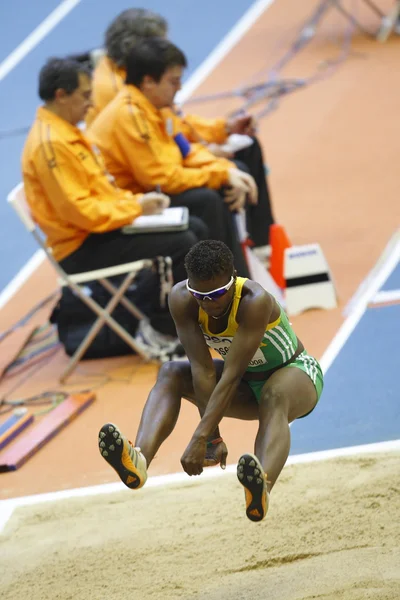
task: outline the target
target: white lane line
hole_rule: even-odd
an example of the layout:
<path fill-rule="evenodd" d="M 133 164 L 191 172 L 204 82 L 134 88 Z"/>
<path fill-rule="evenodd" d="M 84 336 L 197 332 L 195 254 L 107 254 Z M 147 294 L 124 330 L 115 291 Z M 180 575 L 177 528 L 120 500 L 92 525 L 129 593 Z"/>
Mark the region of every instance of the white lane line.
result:
<path fill-rule="evenodd" d="M 41 249 L 36 251 L 32 257 L 29 260 L 21 269 L 8 285 L 4 288 L 0 295 L 0 310 L 14 295 L 23 284 L 28 280 L 30 276 L 42 263 L 45 257 L 45 252 Z"/>
<path fill-rule="evenodd" d="M 320 361 L 321 367 L 325 374 L 352 333 L 365 312 L 369 302 L 375 295 L 388 278 L 399 262 L 400 258 L 400 240 L 397 234 L 394 245 L 389 241 L 390 252 L 388 253 L 386 248 L 381 259 L 377 262 L 378 270 L 375 266 L 361 285 L 362 293 L 357 292 L 357 302 L 351 302 L 351 311 L 324 353 Z"/>
<path fill-rule="evenodd" d="M 369 305 L 389 303 L 393 302 L 394 303 L 400 301 L 400 290 L 388 290 L 386 291 L 384 290 L 377 293 L 369 302 Z"/>
<path fill-rule="evenodd" d="M 26 506 L 68 499 L 114 493 L 124 491 L 128 494 L 133 492 L 120 482 L 59 491 L 16 498 L 0 501 L 0 533 L 15 509 L 20 506 Z M 400 452 L 400 440 L 382 442 L 322 451 L 289 456 L 286 465 L 297 464 L 304 464 L 336 458 L 345 457 L 355 457 L 360 455 L 390 452 Z M 150 477 L 146 484 L 146 488 L 175 484 L 192 484 L 200 481 L 197 477 L 190 477 L 184 472 Z M 201 476 L 201 480 L 213 478 L 235 473 L 237 464 L 229 465 L 224 471 L 218 467 L 206 469 Z"/>
<path fill-rule="evenodd" d="M 394 263 L 396 259 L 396 250 L 397 252 L 398 261 L 400 252 L 399 248 L 400 244 L 400 228 L 392 236 L 388 242 L 376 264 L 367 276 L 361 283 L 353 296 L 349 301 L 344 309 L 344 316 L 349 316 L 360 303 L 367 304 L 370 299 L 370 295 L 369 288 L 371 287 L 372 283 L 378 276 L 384 265 L 389 259 L 392 256 Z M 396 267 L 396 263 L 391 271 Z M 364 300 L 366 296 L 368 299 Z"/>
<path fill-rule="evenodd" d="M 52 30 L 57 26 L 59 22 L 63 20 L 71 10 L 81 2 L 81 0 L 63 0 L 21 43 L 18 47 L 14 49 L 0 65 L 0 81 L 6 77 Z"/>

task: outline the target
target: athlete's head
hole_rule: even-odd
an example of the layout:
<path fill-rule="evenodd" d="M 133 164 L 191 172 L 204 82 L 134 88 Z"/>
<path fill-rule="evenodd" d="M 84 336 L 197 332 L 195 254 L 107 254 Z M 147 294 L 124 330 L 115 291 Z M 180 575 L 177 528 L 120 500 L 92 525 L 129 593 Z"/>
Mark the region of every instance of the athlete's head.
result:
<path fill-rule="evenodd" d="M 186 256 L 185 265 L 188 277 L 187 286 L 189 291 L 206 313 L 213 317 L 222 316 L 228 309 L 232 301 L 235 289 L 236 272 L 234 268 L 233 255 L 229 248 L 222 242 L 214 240 L 204 240 L 193 246 Z"/>

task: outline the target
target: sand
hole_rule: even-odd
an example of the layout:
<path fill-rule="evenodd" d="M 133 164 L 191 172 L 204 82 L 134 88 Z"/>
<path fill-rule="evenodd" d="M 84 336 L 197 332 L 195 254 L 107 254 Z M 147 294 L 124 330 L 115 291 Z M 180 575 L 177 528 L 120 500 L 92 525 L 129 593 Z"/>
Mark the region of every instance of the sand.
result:
<path fill-rule="evenodd" d="M 400 453 L 336 459 L 316 463 L 287 466 L 272 495 L 270 511 L 262 523 L 251 523 L 244 515 L 244 493 L 234 474 L 228 473 L 216 478 L 188 478 L 189 483 L 147 488 L 134 492 L 128 490 L 109 495 L 73 499 L 19 508 L 15 511 L 0 538 L 0 600 L 18 599 L 63 600 L 131 599 L 259 600 L 398 600 L 400 596 Z"/>

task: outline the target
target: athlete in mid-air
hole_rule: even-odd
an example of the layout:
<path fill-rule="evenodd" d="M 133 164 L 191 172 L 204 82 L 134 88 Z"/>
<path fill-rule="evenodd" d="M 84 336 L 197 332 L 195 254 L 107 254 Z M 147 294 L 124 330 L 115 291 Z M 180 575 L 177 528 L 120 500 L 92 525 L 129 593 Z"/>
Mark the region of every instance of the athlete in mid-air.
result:
<path fill-rule="evenodd" d="M 261 521 L 267 513 L 270 493 L 287 459 L 290 448 L 289 422 L 309 414 L 315 408 L 323 388 L 323 375 L 318 361 L 308 354 L 294 332 L 284 311 L 275 298 L 255 282 L 235 275 L 232 252 L 222 242 L 207 240 L 194 245 L 185 258 L 188 280 L 174 285 L 169 298 L 170 310 L 175 322 L 179 338 L 185 349 L 189 361 L 164 363 L 145 405 L 134 445 L 111 423 L 104 425 L 99 434 L 99 451 L 129 488 L 138 489 L 146 483 L 148 467 L 162 443 L 173 431 L 180 411 L 181 399 L 185 398 L 198 407 L 201 418 L 181 459 L 182 466 L 188 475 L 200 475 L 204 467 L 219 464 L 223 469 L 226 465 L 227 448 L 220 435 L 219 424 L 224 416 L 245 420 L 259 420 L 254 452 L 241 455 L 237 467 L 237 477 L 245 489 L 246 513 L 251 521 Z M 212 359 L 209 348 L 216 350 L 223 360 Z"/>

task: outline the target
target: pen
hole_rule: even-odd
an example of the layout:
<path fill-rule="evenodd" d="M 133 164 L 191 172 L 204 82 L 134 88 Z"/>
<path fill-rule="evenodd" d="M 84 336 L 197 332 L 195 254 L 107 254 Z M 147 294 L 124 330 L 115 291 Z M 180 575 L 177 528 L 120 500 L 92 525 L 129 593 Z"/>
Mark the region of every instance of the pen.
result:
<path fill-rule="evenodd" d="M 162 193 L 161 189 L 161 185 L 157 184 L 156 184 L 155 188 L 155 192 L 160 194 Z M 160 199 L 159 203 L 159 207 L 163 212 L 164 208 L 164 204 Z"/>

